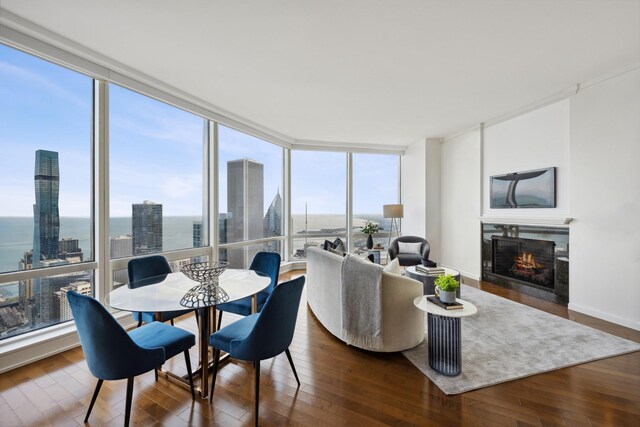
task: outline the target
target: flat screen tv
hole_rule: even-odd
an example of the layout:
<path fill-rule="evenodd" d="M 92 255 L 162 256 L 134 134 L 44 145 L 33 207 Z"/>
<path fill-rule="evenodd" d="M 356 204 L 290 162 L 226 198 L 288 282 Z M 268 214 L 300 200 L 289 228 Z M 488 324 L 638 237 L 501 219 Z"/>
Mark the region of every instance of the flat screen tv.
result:
<path fill-rule="evenodd" d="M 490 179 L 490 207 L 498 209 L 507 208 L 552 208 L 556 207 L 555 193 L 555 167 L 491 176 Z"/>

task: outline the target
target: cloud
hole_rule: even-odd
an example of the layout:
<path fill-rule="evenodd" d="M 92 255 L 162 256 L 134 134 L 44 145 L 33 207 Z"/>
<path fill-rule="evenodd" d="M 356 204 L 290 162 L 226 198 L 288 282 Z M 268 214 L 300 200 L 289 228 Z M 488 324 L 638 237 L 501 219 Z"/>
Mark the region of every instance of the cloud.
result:
<path fill-rule="evenodd" d="M 162 187 L 163 192 L 171 198 L 184 199 L 194 199 L 193 195 L 202 195 L 202 176 L 198 174 L 194 174 L 184 177 L 175 176 L 166 178 L 163 183 L 161 189 Z M 201 200 L 201 197 L 197 198 Z"/>
<path fill-rule="evenodd" d="M 84 99 L 78 96 L 53 80 L 41 74 L 28 69 L 4 62 L 0 60 L 0 76 L 4 75 L 7 79 L 13 79 L 23 81 L 32 87 L 36 87 L 82 108 L 87 108 L 88 104 Z"/>

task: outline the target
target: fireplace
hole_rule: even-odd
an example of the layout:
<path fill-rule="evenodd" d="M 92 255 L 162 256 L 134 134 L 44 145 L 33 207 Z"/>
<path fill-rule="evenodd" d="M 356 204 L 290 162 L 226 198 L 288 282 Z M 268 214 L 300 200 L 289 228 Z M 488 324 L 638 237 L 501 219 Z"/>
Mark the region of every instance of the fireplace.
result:
<path fill-rule="evenodd" d="M 482 279 L 495 284 L 546 300 L 566 305 L 569 300 L 569 229 L 564 227 L 553 227 L 507 224 L 493 224 L 483 223 L 482 232 Z"/>
<path fill-rule="evenodd" d="M 554 264 L 555 242 L 550 241 L 498 236 L 492 236 L 492 251 L 493 261 L 492 265 L 493 273 L 527 282 L 554 290 Z"/>

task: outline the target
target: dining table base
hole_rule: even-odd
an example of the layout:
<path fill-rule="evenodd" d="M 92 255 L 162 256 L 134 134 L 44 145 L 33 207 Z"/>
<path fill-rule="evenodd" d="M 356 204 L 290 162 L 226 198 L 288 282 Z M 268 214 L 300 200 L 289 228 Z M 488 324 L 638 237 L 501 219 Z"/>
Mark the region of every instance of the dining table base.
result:
<path fill-rule="evenodd" d="M 194 381 L 194 388 L 201 399 L 207 399 L 209 395 L 209 378 L 210 369 L 213 365 L 212 353 L 209 341 L 211 334 L 218 330 L 218 326 L 216 320 L 216 306 L 212 306 L 198 309 L 198 343 L 199 361 L 198 366 L 192 373 Z M 164 369 L 158 371 L 169 380 L 190 390 L 190 385 L 188 375 L 181 376 Z M 252 313 L 257 312 L 257 300 L 255 295 L 251 295 L 251 309 Z M 229 361 L 230 355 L 226 353 L 220 355 L 220 364 L 224 365 Z"/>

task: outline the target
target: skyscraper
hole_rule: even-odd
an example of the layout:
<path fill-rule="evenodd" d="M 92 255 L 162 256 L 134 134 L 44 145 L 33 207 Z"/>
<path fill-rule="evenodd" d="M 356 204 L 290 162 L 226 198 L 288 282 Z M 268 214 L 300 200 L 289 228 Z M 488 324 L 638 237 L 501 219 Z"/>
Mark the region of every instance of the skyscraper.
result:
<path fill-rule="evenodd" d="M 258 239 L 263 237 L 264 190 L 264 167 L 261 163 L 246 158 L 227 162 L 227 206 L 229 215 L 227 226 L 227 236 L 228 242 L 236 242 L 246 240 Z M 250 252 L 247 248 L 228 250 L 228 260 L 231 267 L 239 268 L 245 268 L 250 262 L 257 250 L 253 248 Z"/>
<path fill-rule="evenodd" d="M 58 259 L 59 241 L 59 231 L 60 225 L 58 204 L 59 200 L 59 165 L 57 152 L 42 150 L 37 150 L 35 160 L 35 198 L 36 202 L 33 207 L 34 213 L 34 222 L 33 267 L 39 267 L 41 259 Z"/>
<path fill-rule="evenodd" d="M 133 255 L 132 235 L 121 235 L 119 236 L 110 238 L 110 258 L 112 259 L 126 257 Z M 128 283 L 128 273 L 127 269 L 113 271 L 112 279 L 114 283 L 114 287 L 116 287 L 120 284 Z"/>
<path fill-rule="evenodd" d="M 132 226 L 133 248 L 133 255 L 137 255 L 162 252 L 163 227 L 162 214 L 162 204 L 157 204 L 150 201 L 145 201 L 141 204 L 132 204 Z"/>
<path fill-rule="evenodd" d="M 282 236 L 282 211 L 283 213 L 282 199 L 278 190 L 277 194 L 272 201 L 263 219 L 263 237 Z M 274 242 L 265 243 L 265 251 L 281 253 L 281 241 L 272 241 Z"/>

